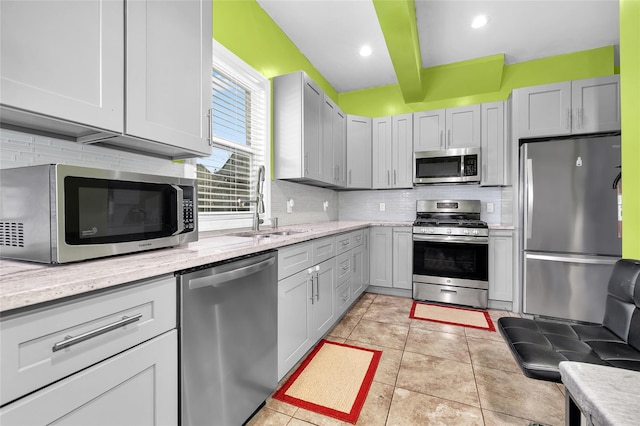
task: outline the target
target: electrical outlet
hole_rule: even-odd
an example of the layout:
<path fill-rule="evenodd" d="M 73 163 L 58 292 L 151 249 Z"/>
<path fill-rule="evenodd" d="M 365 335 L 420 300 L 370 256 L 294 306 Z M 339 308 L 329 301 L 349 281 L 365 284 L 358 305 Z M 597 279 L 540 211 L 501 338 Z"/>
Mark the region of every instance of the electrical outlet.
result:
<path fill-rule="evenodd" d="M 494 212 L 494 203 L 491 202 L 487 202 L 486 207 L 487 212 L 490 213 Z"/>
<path fill-rule="evenodd" d="M 386 208 L 385 203 L 379 203 L 379 211 L 385 211 Z"/>

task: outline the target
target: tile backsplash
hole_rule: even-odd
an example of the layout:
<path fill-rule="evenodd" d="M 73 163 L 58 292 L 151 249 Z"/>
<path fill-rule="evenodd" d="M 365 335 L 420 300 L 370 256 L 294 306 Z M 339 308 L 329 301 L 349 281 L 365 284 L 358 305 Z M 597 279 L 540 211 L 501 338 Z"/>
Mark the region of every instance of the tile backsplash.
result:
<path fill-rule="evenodd" d="M 338 220 L 338 192 L 329 189 L 286 181 L 279 180 L 275 180 L 271 182 L 271 217 L 278 217 L 278 221 L 279 225 L 293 225 L 305 223 L 312 223 Z M 293 199 L 293 206 L 290 213 L 287 212 L 287 202 Z M 322 203 L 328 202 L 326 212 Z"/>
<path fill-rule="evenodd" d="M 426 185 L 416 187 L 412 189 L 385 190 L 339 191 L 339 220 L 402 221 L 414 221 L 416 212 L 416 201 L 424 199 L 474 199 L 481 200 L 482 204 L 481 219 L 491 224 L 503 224 L 501 210 L 502 205 L 501 198 L 501 187 L 481 187 L 477 185 Z M 487 203 L 493 203 L 493 212 L 487 212 Z"/>
<path fill-rule="evenodd" d="M 174 162 L 170 160 L 122 151 L 99 146 L 74 142 L 4 129 L 0 129 L 0 169 L 43 164 L 58 163 L 125 171 L 183 177 L 190 173 L 193 167 L 181 162 Z"/>

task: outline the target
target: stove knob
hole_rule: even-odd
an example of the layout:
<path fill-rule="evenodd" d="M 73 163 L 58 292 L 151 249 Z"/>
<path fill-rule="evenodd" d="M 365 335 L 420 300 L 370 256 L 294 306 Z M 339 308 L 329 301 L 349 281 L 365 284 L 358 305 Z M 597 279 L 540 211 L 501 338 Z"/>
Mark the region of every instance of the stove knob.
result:
<path fill-rule="evenodd" d="M 475 229 L 473 232 L 474 235 L 478 235 L 479 234 L 479 230 Z"/>
<path fill-rule="evenodd" d="M 465 234 L 469 234 L 469 230 L 468 229 L 464 229 L 463 233 Z M 477 231 L 476 232 L 477 234 Z"/>
<path fill-rule="evenodd" d="M 449 228 L 447 228 L 446 232 L 447 234 L 451 234 L 452 232 L 453 231 Z"/>

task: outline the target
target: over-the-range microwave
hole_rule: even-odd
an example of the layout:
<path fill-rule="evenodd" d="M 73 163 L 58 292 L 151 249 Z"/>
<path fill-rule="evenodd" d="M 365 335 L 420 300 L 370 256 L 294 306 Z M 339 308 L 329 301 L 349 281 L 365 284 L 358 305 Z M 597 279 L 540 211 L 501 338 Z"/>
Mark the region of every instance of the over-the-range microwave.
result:
<path fill-rule="evenodd" d="M 414 184 L 457 183 L 473 183 L 480 182 L 481 178 L 480 172 L 481 170 L 480 164 L 481 160 L 480 152 L 480 148 L 461 148 L 436 151 L 414 152 L 414 178 L 413 180 Z"/>
<path fill-rule="evenodd" d="M 57 164 L 50 164 L 0 170 L 0 185 L 2 200 L 0 207 L 0 257 L 48 263 L 65 263 L 179 245 L 198 240 L 196 205 L 197 192 L 195 180 Z"/>

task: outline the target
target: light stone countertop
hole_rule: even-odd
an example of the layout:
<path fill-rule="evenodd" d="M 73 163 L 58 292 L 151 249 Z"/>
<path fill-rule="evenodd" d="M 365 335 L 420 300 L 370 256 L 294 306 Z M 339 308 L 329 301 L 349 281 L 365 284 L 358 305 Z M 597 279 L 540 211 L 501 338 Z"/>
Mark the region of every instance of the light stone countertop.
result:
<path fill-rule="evenodd" d="M 488 224 L 489 231 L 490 230 L 513 230 L 516 228 L 512 225 L 492 224 Z"/>
<path fill-rule="evenodd" d="M 575 362 L 563 361 L 559 365 L 562 381 L 587 420 L 588 424 L 599 425 L 628 425 L 637 424 L 640 417 L 640 372 L 599 365 Z"/>
<path fill-rule="evenodd" d="M 268 238 L 242 237 L 218 233 L 201 233 L 199 241 L 176 247 L 60 265 L 52 265 L 10 260 L 0 260 L 0 312 L 4 312 L 111 287 L 153 277 L 160 276 L 191 268 L 277 248 L 322 237 L 372 226 L 412 226 L 411 222 L 334 221 L 281 227 L 277 230 L 300 230 L 305 232 L 284 236 L 275 236 Z"/>

